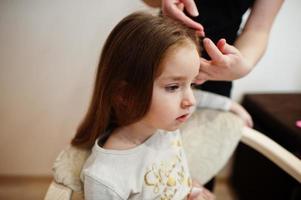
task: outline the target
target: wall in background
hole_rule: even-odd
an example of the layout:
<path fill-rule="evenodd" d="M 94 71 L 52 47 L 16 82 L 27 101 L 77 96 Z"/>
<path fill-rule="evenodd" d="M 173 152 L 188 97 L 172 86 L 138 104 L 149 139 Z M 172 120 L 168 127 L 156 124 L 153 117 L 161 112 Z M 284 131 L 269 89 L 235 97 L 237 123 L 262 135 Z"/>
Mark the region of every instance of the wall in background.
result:
<path fill-rule="evenodd" d="M 27 175 L 50 175 L 53 161 L 61 149 L 67 146 L 84 114 L 88 106 L 93 84 L 95 71 L 103 43 L 110 31 L 119 20 L 132 11 L 147 8 L 140 0 L 124 0 L 114 4 L 108 0 L 94 0 L 87 3 L 81 0 L 49 1 L 27 0 L 13 1 L 5 0 L 0 2 L 0 89 L 1 93 L 0 104 L 0 174 Z M 280 91 L 282 92 L 301 91 L 301 58 L 300 51 L 301 41 L 297 35 L 301 32 L 300 18 L 301 14 L 298 10 L 301 6 L 301 2 L 297 0 L 286 1 L 277 19 L 271 35 L 268 51 L 256 68 L 248 77 L 235 82 L 233 97 L 238 100 L 246 92 Z"/>

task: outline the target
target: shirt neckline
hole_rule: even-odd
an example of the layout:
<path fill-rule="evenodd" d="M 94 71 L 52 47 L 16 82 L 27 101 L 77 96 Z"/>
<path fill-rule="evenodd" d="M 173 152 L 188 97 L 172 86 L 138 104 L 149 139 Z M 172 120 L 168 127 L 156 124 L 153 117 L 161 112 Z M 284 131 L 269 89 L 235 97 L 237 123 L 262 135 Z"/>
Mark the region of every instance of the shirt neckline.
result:
<path fill-rule="evenodd" d="M 134 153 L 138 151 L 139 151 L 147 146 L 150 146 L 148 145 L 153 143 L 151 142 L 156 139 L 155 138 L 159 137 L 159 135 L 161 135 L 163 131 L 158 129 L 156 132 L 142 143 L 132 148 L 123 150 L 107 149 L 103 148 L 97 144 L 100 138 L 99 138 L 96 140 L 93 148 L 92 151 L 95 151 L 107 154 L 118 154 L 118 155 Z"/>

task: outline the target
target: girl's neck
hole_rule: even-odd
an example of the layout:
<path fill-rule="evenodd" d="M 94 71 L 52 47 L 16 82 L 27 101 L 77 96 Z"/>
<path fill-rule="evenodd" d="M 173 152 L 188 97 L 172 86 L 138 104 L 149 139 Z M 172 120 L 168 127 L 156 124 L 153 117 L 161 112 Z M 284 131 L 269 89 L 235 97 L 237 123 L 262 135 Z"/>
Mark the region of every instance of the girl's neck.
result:
<path fill-rule="evenodd" d="M 143 143 L 155 133 L 157 129 L 150 127 L 145 124 L 141 122 L 138 122 L 124 127 L 120 127 L 113 130 L 110 136 L 103 146 L 103 148 L 109 149 L 120 150 L 124 150 L 134 148 Z"/>
<path fill-rule="evenodd" d="M 114 134 L 119 138 L 125 142 L 131 143 L 137 145 L 139 145 L 143 143 L 156 132 L 157 129 L 150 127 L 145 124 L 141 122 L 139 122 L 123 127 L 118 128 L 112 133 Z"/>

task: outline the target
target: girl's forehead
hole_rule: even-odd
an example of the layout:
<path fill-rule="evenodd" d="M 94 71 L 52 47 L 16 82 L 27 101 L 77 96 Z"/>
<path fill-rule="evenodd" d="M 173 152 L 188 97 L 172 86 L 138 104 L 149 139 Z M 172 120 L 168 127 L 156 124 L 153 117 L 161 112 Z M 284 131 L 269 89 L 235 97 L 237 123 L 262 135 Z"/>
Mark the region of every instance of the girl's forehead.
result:
<path fill-rule="evenodd" d="M 198 73 L 199 72 L 200 60 L 199 53 L 198 55 L 197 49 L 194 44 L 190 43 L 186 44 L 178 45 L 170 49 L 168 49 L 164 57 L 160 63 L 160 67 L 159 67 L 161 72 L 158 78 L 162 80 L 172 79 L 176 80 L 183 79 L 189 79 L 192 77 L 194 78 Z"/>

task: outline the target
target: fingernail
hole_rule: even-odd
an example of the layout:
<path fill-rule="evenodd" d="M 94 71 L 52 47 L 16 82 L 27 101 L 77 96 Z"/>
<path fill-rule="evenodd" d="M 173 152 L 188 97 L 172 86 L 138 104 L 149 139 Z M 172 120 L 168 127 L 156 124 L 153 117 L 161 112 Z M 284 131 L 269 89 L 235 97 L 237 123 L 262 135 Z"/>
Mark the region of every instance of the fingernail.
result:
<path fill-rule="evenodd" d="M 194 9 L 194 16 L 198 16 L 199 14 L 198 10 L 196 9 Z"/>
<path fill-rule="evenodd" d="M 205 34 L 204 29 L 201 33 L 204 38 L 205 36 Z"/>
<path fill-rule="evenodd" d="M 205 32 L 203 30 L 199 30 L 195 32 L 197 33 L 197 35 L 201 37 L 205 37 Z"/>
<path fill-rule="evenodd" d="M 195 17 L 199 15 L 198 11 L 196 7 L 194 7 L 191 14 Z"/>
<path fill-rule="evenodd" d="M 210 40 L 209 39 L 205 37 L 203 40 L 203 42 L 210 42 Z"/>
<path fill-rule="evenodd" d="M 193 187 L 191 191 L 190 197 L 191 196 L 192 198 L 196 197 L 201 193 L 203 189 L 201 188 L 199 188 Z"/>

